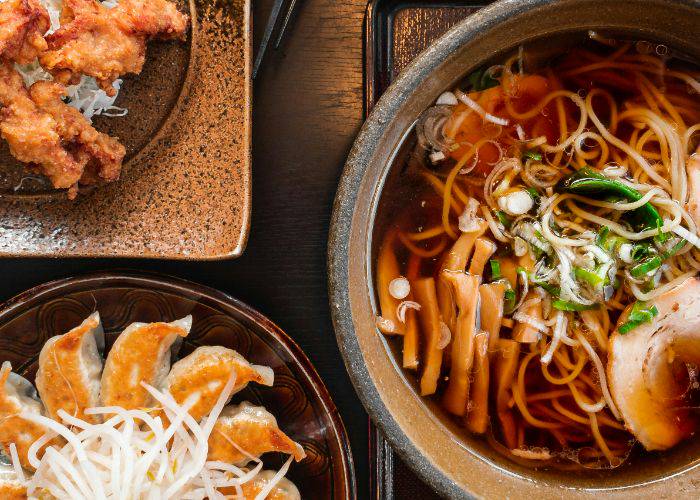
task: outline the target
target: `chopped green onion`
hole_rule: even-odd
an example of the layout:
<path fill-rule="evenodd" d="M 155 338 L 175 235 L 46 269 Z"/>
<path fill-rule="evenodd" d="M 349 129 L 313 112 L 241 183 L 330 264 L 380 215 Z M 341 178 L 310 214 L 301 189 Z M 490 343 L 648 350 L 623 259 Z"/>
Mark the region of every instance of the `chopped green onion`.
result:
<path fill-rule="evenodd" d="M 637 264 L 630 269 L 630 273 L 633 277 L 638 278 L 645 276 L 659 268 L 662 264 L 662 260 L 658 255 L 654 255 L 654 256 L 646 258 L 638 264 Z"/>
<path fill-rule="evenodd" d="M 645 257 L 649 256 L 652 252 L 652 248 L 650 244 L 645 242 L 643 242 L 634 245 L 630 253 L 633 261 L 637 262 Z"/>
<path fill-rule="evenodd" d="M 501 224 L 507 229 L 511 229 L 510 228 L 512 224 L 512 220 L 510 218 L 504 211 L 499 210 L 495 212 L 496 216 Z"/>
<path fill-rule="evenodd" d="M 527 271 L 524 267 L 518 267 L 517 270 L 518 274 L 525 273 L 529 281 L 530 281 L 535 285 L 543 288 L 546 292 L 555 297 L 559 296 L 561 292 L 560 288 L 553 285 L 542 280 L 538 279 Z"/>
<path fill-rule="evenodd" d="M 546 292 L 555 297 L 559 296 L 561 292 L 560 288 L 545 282 L 539 281 L 537 282 L 532 282 L 544 289 Z"/>
<path fill-rule="evenodd" d="M 539 230 L 535 229 L 534 231 L 534 235 L 538 238 L 537 239 L 544 243 L 548 243 L 548 241 Z"/>
<path fill-rule="evenodd" d="M 579 280 L 587 283 L 595 287 L 604 282 L 604 278 L 600 276 L 593 271 L 579 267 L 574 266 L 573 269 L 575 277 Z"/>
<path fill-rule="evenodd" d="M 686 245 L 687 240 L 681 238 L 678 242 L 673 245 L 669 250 L 662 252 L 661 256 L 663 260 L 665 260 L 672 257 Z"/>
<path fill-rule="evenodd" d="M 515 291 L 511 288 L 509 288 L 504 291 L 504 312 L 511 313 L 515 307 L 516 300 L 516 296 Z"/>
<path fill-rule="evenodd" d="M 527 150 L 522 154 L 523 161 L 527 159 L 531 159 L 537 161 L 542 161 L 542 155 L 540 152 L 533 150 Z"/>
<path fill-rule="evenodd" d="M 490 260 L 491 274 L 492 280 L 497 280 L 501 278 L 502 276 L 501 274 L 500 263 L 498 260 L 492 259 Z"/>
<path fill-rule="evenodd" d="M 596 244 L 607 252 L 611 253 L 621 245 L 627 242 L 627 240 L 615 234 L 612 234 L 607 226 L 603 226 L 599 231 L 596 238 Z"/>
<path fill-rule="evenodd" d="M 602 226 L 599 230 L 596 237 L 596 244 L 602 248 L 606 250 L 608 250 L 606 243 L 607 242 L 607 238 L 609 234 L 609 228 L 606 226 Z"/>
<path fill-rule="evenodd" d="M 665 233 L 663 232 L 662 228 L 663 224 L 661 220 L 660 219 L 656 221 L 656 227 L 658 232 L 656 236 L 654 236 L 654 240 L 661 244 L 665 243 L 668 240 L 669 236 Z"/>
<path fill-rule="evenodd" d="M 573 312 L 580 311 L 584 311 L 594 309 L 598 307 L 598 304 L 587 305 L 574 302 L 570 301 L 560 300 L 556 300 L 552 302 L 552 306 L 556 309 L 564 311 L 569 311 Z"/>
<path fill-rule="evenodd" d="M 644 323 L 650 322 L 654 317 L 658 315 L 658 310 L 655 305 L 648 307 L 646 302 L 636 301 L 632 307 L 626 321 L 618 328 L 619 334 L 625 334 Z"/>
<path fill-rule="evenodd" d="M 481 91 L 498 85 L 499 81 L 493 78 L 487 70 L 483 68 L 481 68 L 469 74 L 468 80 L 471 86 L 472 90 L 477 91 Z"/>
<path fill-rule="evenodd" d="M 526 190 L 534 202 L 539 202 L 540 198 L 540 195 L 535 188 L 529 186 Z"/>

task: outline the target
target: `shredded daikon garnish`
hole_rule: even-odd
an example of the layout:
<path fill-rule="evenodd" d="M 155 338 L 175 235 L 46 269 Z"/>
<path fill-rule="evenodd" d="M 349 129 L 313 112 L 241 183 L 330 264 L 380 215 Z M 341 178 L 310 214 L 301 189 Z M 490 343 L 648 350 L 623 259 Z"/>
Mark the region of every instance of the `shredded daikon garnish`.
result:
<path fill-rule="evenodd" d="M 225 498 L 220 489 L 233 488 L 238 494 L 242 493 L 242 485 L 255 479 L 262 470 L 262 461 L 254 458 L 255 466 L 249 470 L 225 463 L 207 461 L 209 436 L 216 421 L 233 392 L 236 378 L 234 372 L 227 382 L 210 414 L 199 424 L 189 413 L 189 409 L 199 400 L 199 394 L 193 394 L 180 406 L 168 392 L 161 392 L 146 383 L 141 384 L 157 402 L 157 408 L 128 410 L 120 407 L 104 407 L 87 409 L 86 414 L 104 416 L 105 422 L 93 424 L 59 411 L 62 423 L 35 413 L 23 412 L 22 418 L 46 427 L 49 431 L 62 437 L 67 443 L 61 447 L 50 445 L 40 460 L 37 454 L 45 440 L 29 450 L 29 462 L 36 466 L 36 473 L 26 481 L 18 471 L 17 476 L 26 485 L 29 498 L 46 495 L 60 499 L 190 499 L 196 500 Z M 289 460 L 265 486 L 264 491 L 268 493 L 279 483 L 289 467 Z M 22 471 L 16 453 L 11 453 L 14 467 Z"/>
<path fill-rule="evenodd" d="M 402 301 L 397 307 L 397 318 L 401 323 L 405 323 L 405 317 L 407 309 L 413 309 L 420 312 L 421 305 L 414 301 Z"/>
<path fill-rule="evenodd" d="M 493 123 L 497 125 L 506 126 L 510 123 L 507 119 L 495 116 L 487 112 L 475 101 L 469 97 L 464 93 L 460 91 L 456 91 L 456 96 L 459 100 L 470 108 L 482 117 L 485 121 Z"/>
<path fill-rule="evenodd" d="M 549 333 L 549 329 L 544 322 L 543 322 L 531 315 L 528 315 L 519 311 L 512 315 L 514 320 L 528 325 L 542 333 Z"/>
<path fill-rule="evenodd" d="M 14 443 L 10 443 L 9 447 L 12 464 L 17 477 L 18 481 L 23 482 L 25 481 L 25 478 L 23 470 L 20 464 L 16 444 Z"/>

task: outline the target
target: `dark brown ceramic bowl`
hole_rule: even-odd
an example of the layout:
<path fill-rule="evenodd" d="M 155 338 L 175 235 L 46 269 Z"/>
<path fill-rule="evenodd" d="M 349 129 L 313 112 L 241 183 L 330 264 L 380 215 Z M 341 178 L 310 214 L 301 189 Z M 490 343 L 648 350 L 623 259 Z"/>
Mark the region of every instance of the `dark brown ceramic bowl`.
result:
<path fill-rule="evenodd" d="M 700 62 L 700 1 L 691 0 L 558 0 L 507 0 L 494 3 L 463 21 L 422 54 L 398 78 L 379 101 L 359 135 L 349 156 L 336 198 L 329 243 L 329 283 L 333 318 L 339 345 L 354 385 L 372 418 L 404 460 L 434 488 L 451 497 L 470 495 L 493 498 L 592 498 L 604 492 L 607 496 L 694 497 L 700 484 L 700 443 L 696 438 L 664 454 L 640 454 L 623 467 L 604 471 L 564 472 L 556 470 L 534 470 L 517 465 L 494 452 L 483 440 L 469 436 L 428 400 L 417 396 L 412 375 L 403 372 L 396 360 L 396 347 L 375 329 L 376 301 L 373 286 L 373 269 L 377 238 L 387 211 L 395 210 L 396 182 L 415 119 L 445 90 L 451 88 L 468 73 L 490 60 L 497 60 L 521 45 L 563 49 L 591 29 L 610 35 L 660 42 L 694 60 Z"/>
<path fill-rule="evenodd" d="M 234 349 L 252 362 L 273 367 L 275 374 L 274 387 L 251 386 L 235 396 L 234 401 L 246 400 L 263 405 L 275 415 L 281 428 L 304 446 L 307 456 L 302 462 L 292 465 L 288 477 L 298 486 L 303 498 L 333 499 L 340 500 L 355 498 L 355 481 L 350 446 L 339 414 L 326 388 L 303 351 L 275 324 L 248 306 L 220 292 L 195 284 L 170 278 L 131 274 L 96 274 L 52 282 L 34 288 L 8 301 L 0 310 L 0 361 L 10 360 L 15 371 L 33 380 L 37 369 L 39 352 L 48 338 L 68 331 L 95 310 L 99 310 L 107 336 L 107 350 L 120 331 L 133 322 L 171 321 L 189 314 L 193 314 L 193 327 L 179 353 L 184 356 L 200 345 L 220 345 Z M 266 466 L 280 468 L 283 458 L 272 456 L 264 458 Z"/>
<path fill-rule="evenodd" d="M 181 11 L 189 14 L 191 23 L 185 40 L 153 41 L 148 44 L 146 62 L 140 75 L 125 75 L 115 106 L 128 108 L 128 115 L 120 117 L 95 116 L 94 127 L 120 139 L 127 151 L 120 180 L 103 186 L 83 189 L 75 200 L 68 200 L 65 190 L 53 190 L 45 179 L 28 176 L 26 169 L 10 155 L 5 141 L 0 139 L 0 256 L 104 256 L 169 258 L 207 260 L 239 256 L 245 248 L 249 229 L 251 196 L 251 60 L 250 0 L 173 0 Z"/>

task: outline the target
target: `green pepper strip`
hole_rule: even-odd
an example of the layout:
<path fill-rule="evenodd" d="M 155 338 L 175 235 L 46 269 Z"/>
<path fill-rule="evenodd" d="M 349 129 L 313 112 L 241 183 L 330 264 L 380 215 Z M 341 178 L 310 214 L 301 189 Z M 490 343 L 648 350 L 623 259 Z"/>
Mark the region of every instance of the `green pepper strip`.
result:
<path fill-rule="evenodd" d="M 512 221 L 505 212 L 499 210 L 495 212 L 495 213 L 499 221 L 506 229 L 510 229 L 511 225 L 512 225 Z"/>
<path fill-rule="evenodd" d="M 528 150 L 524 152 L 522 156 L 523 160 L 527 159 L 531 159 L 537 161 L 542 161 L 543 157 L 541 153 L 534 150 Z"/>
<path fill-rule="evenodd" d="M 589 167 L 584 167 L 562 181 L 557 186 L 558 191 L 590 196 L 599 199 L 611 196 L 618 196 L 632 202 L 640 200 L 643 196 L 639 192 L 620 182 L 606 177 Z M 640 231 L 660 227 L 663 222 L 657 210 L 650 203 L 646 203 L 640 207 L 626 214 L 630 222 L 635 229 Z"/>
<path fill-rule="evenodd" d="M 652 246 L 648 243 L 638 243 L 633 246 L 631 252 L 631 256 L 633 261 L 637 262 L 648 256 L 652 253 Z"/>

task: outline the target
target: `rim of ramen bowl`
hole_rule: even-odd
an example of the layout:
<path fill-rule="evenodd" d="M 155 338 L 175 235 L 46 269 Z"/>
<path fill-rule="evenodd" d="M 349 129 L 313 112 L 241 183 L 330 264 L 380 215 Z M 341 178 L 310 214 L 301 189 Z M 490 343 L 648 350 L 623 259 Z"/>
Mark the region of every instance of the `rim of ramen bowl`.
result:
<path fill-rule="evenodd" d="M 203 285 L 178 278 L 155 273 L 131 271 L 122 272 L 96 272 L 52 281 L 36 286 L 9 299 L 0 305 L 0 324 L 6 323 L 29 309 L 66 294 L 107 287 L 139 287 L 146 290 L 160 291 L 190 298 L 199 302 L 204 302 L 228 315 L 239 318 L 261 332 L 289 358 L 304 378 L 300 382 L 311 391 L 330 421 L 329 438 L 336 442 L 341 463 L 334 463 L 331 467 L 340 469 L 333 474 L 334 480 L 341 479 L 335 498 L 357 499 L 354 463 L 347 433 L 339 412 L 329 392 L 315 368 L 300 346 L 275 323 L 254 308 L 225 293 Z"/>
<path fill-rule="evenodd" d="M 359 133 L 346 163 L 335 199 L 328 244 L 328 280 L 330 304 L 337 341 L 351 379 L 366 409 L 396 451 L 421 478 L 442 494 L 453 497 L 496 495 L 560 497 L 565 493 L 574 497 L 589 497 L 601 491 L 625 495 L 682 492 L 694 487 L 685 473 L 700 465 L 700 459 L 654 479 L 619 485 L 590 481 L 572 486 L 538 480 L 535 474 L 518 473 L 487 458 L 459 442 L 418 397 L 390 353 L 386 341 L 375 331 L 371 252 L 375 216 L 383 187 L 397 151 L 420 113 L 429 106 L 440 93 L 455 84 L 470 70 L 500 54 L 532 40 L 593 29 L 634 34 L 640 38 L 661 41 L 698 59 L 700 48 L 695 33 L 700 22 L 700 0 L 627 0 L 616 2 L 601 0 L 501 0 L 475 13 L 450 30 L 412 62 L 382 96 Z M 457 456 L 460 463 L 446 463 Z M 446 446 L 438 451 L 437 442 Z"/>

